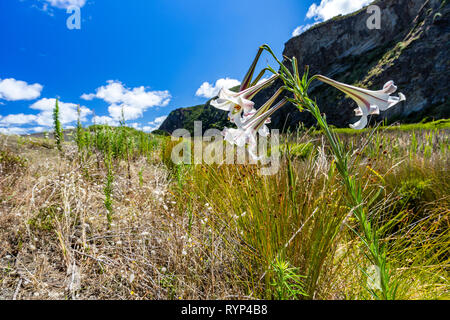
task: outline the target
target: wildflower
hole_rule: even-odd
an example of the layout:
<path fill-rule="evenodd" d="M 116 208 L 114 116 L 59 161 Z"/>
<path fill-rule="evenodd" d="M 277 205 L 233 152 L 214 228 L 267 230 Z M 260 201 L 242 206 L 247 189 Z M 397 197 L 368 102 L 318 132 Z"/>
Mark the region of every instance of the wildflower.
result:
<path fill-rule="evenodd" d="M 264 156 L 257 157 L 257 134 L 264 136 L 269 136 L 269 129 L 264 124 L 271 115 L 283 106 L 288 100 L 282 99 L 278 104 L 269 110 L 267 110 L 270 105 L 267 103 L 262 107 L 252 116 L 244 122 L 242 124 L 238 129 L 229 128 L 225 128 L 222 133 L 224 136 L 224 140 L 243 148 L 247 143 L 248 147 L 248 151 L 251 157 L 255 160 L 260 160 Z"/>
<path fill-rule="evenodd" d="M 268 79 L 261 82 L 252 87 L 246 89 L 242 91 L 235 93 L 228 89 L 224 88 L 220 91 L 219 96 L 216 100 L 211 101 L 211 105 L 216 108 L 225 111 L 229 111 L 229 117 L 231 121 L 235 123 L 239 127 L 241 123 L 241 116 L 243 112 L 248 113 L 254 110 L 254 103 L 250 99 L 254 97 L 257 93 L 265 87 L 272 83 L 278 76 L 274 75 Z"/>
<path fill-rule="evenodd" d="M 350 125 L 351 128 L 356 129 L 362 129 L 367 126 L 368 122 L 367 116 L 375 114 L 379 114 L 380 110 L 384 111 L 394 106 L 400 102 L 406 100 L 406 97 L 400 92 L 398 97 L 390 96 L 398 90 L 393 81 L 390 81 L 385 84 L 382 90 L 374 91 L 364 89 L 338 82 L 334 80 L 321 75 L 316 75 L 317 79 L 334 87 L 350 96 L 358 104 L 358 108 L 355 109 L 356 116 L 361 116 L 361 119 L 357 122 Z"/>
<path fill-rule="evenodd" d="M 161 270 L 162 273 L 166 273 L 167 269 L 164 267 L 162 267 Z"/>
<path fill-rule="evenodd" d="M 219 93 L 219 97 L 211 102 L 212 106 L 221 110 L 228 111 L 230 120 L 235 123 L 239 128 L 242 112 L 247 113 L 253 110 L 255 104 L 251 100 L 258 92 L 270 84 L 278 78 L 278 75 L 275 75 L 266 80 L 259 81 L 265 72 L 265 69 L 259 74 L 253 82 L 252 81 L 253 75 L 258 61 L 264 49 L 260 48 L 248 71 L 243 80 L 237 93 L 224 88 Z"/>

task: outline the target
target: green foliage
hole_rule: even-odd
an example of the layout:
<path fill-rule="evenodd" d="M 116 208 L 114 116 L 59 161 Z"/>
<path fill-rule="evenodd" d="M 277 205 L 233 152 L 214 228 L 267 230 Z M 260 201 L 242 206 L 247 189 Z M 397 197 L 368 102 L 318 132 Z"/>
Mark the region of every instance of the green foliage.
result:
<path fill-rule="evenodd" d="M 150 161 L 153 157 L 153 153 L 157 150 L 161 137 L 145 133 L 125 126 L 115 127 L 111 127 L 107 125 L 94 125 L 86 129 L 82 128 L 81 123 L 79 123 L 76 130 L 76 140 L 78 147 L 79 153 L 85 153 L 89 156 L 96 153 L 104 155 L 110 154 L 113 161 L 117 161 L 124 160 L 129 162 L 140 157 L 145 157 Z"/>
<path fill-rule="evenodd" d="M 417 207 L 424 202 L 424 198 L 425 194 L 429 189 L 431 181 L 429 180 L 423 180 L 416 178 L 410 180 L 402 181 L 400 187 L 399 191 L 399 195 L 401 198 L 398 203 L 400 207 L 405 208 L 413 208 Z"/>
<path fill-rule="evenodd" d="M 203 105 L 199 105 L 191 107 L 178 109 L 171 112 L 167 119 L 161 127 L 162 130 L 158 130 L 158 132 L 163 130 L 171 132 L 179 128 L 183 128 L 189 131 L 193 136 L 194 132 L 194 121 L 201 121 L 203 132 L 208 129 L 222 129 L 226 126 L 229 126 L 229 122 L 226 113 L 211 106 L 209 101 Z"/>
<path fill-rule="evenodd" d="M 144 168 L 141 168 L 138 173 L 139 179 L 139 185 L 142 189 L 144 183 L 143 172 Z"/>
<path fill-rule="evenodd" d="M 303 276 L 297 274 L 298 268 L 291 267 L 289 263 L 278 258 L 272 265 L 274 276 L 271 285 L 273 292 L 274 298 L 278 300 L 293 300 L 297 299 L 301 296 L 305 296 L 307 295 L 304 291 L 304 285 L 302 280 Z"/>
<path fill-rule="evenodd" d="M 108 152 L 109 148 L 113 159 L 121 160 L 134 159 L 142 156 L 149 157 L 158 145 L 158 139 L 154 136 L 135 129 L 123 126 L 116 128 L 105 125 L 95 125 L 88 128 L 88 139 L 92 144 L 91 148 L 93 148 L 103 153 Z"/>
<path fill-rule="evenodd" d="M 28 220 L 28 224 L 33 228 L 38 230 L 50 232 L 54 231 L 58 217 L 61 216 L 62 210 L 58 207 L 54 205 L 48 207 L 40 208 L 38 212 L 32 218 Z"/>
<path fill-rule="evenodd" d="M 173 300 L 175 299 L 177 290 L 176 285 L 177 278 L 175 274 L 169 272 L 165 272 L 161 277 L 160 279 L 160 283 L 161 287 L 167 291 L 169 300 Z"/>
<path fill-rule="evenodd" d="M 380 126 L 374 129 L 379 132 L 387 131 L 392 132 L 401 131 L 406 132 L 410 131 L 412 132 L 416 131 L 433 130 L 446 130 L 450 129 L 450 119 L 444 119 L 435 121 L 422 123 L 409 124 L 405 124 L 386 126 Z M 373 128 L 367 128 L 360 130 L 349 128 L 333 128 L 333 132 L 337 134 L 354 135 L 359 135 L 373 132 L 374 130 Z M 313 134 L 319 135 L 322 131 L 314 131 Z"/>
<path fill-rule="evenodd" d="M 301 159 L 306 159 L 312 154 L 315 149 L 315 148 L 314 144 L 313 144 L 309 142 L 305 143 L 288 143 L 284 145 L 281 146 L 281 151 L 284 153 L 288 153 L 292 156 Z"/>
<path fill-rule="evenodd" d="M 75 136 L 75 140 L 78 148 L 79 153 L 82 153 L 86 143 L 85 139 L 86 137 L 82 126 L 81 119 L 80 120 L 81 114 L 80 105 L 78 105 L 77 108 L 78 119 L 77 120 L 77 124 Z"/>
<path fill-rule="evenodd" d="M 59 117 L 60 119 L 60 113 L 58 99 L 56 99 L 55 107 L 53 111 L 54 129 L 54 136 L 58 150 L 62 152 L 62 143 L 64 142 L 64 138 L 62 126 Z"/>
<path fill-rule="evenodd" d="M 112 154 L 111 143 L 109 139 L 110 135 L 107 135 L 105 160 L 105 164 L 107 171 L 106 175 L 106 179 L 104 189 L 105 200 L 104 201 L 104 205 L 107 211 L 107 217 L 108 225 L 110 226 L 112 222 L 113 218 L 113 205 L 112 198 L 113 188 L 114 176 L 113 169 Z"/>
<path fill-rule="evenodd" d="M 5 175 L 12 172 L 22 171 L 27 168 L 27 160 L 24 158 L 8 150 L 0 150 L 0 172 Z"/>

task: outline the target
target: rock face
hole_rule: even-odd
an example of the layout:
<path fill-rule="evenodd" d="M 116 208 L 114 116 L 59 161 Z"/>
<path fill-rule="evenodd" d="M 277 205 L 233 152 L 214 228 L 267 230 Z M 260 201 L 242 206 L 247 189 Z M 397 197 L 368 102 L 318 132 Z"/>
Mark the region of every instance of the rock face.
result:
<path fill-rule="evenodd" d="M 311 74 L 319 73 L 345 83 L 352 84 L 375 90 L 380 90 L 387 81 L 394 80 L 400 91 L 406 95 L 407 101 L 394 107 L 375 119 L 387 118 L 389 122 L 397 121 L 408 122 L 421 122 L 424 118 L 437 119 L 450 117 L 448 74 L 449 74 L 449 7 L 446 0 L 381 0 L 373 2 L 381 9 L 381 29 L 368 29 L 367 20 L 371 17 L 366 8 L 346 16 L 340 16 L 315 26 L 302 34 L 289 40 L 285 45 L 284 56 L 298 58 L 300 71 L 304 66 L 309 65 Z M 319 106 L 326 115 L 329 123 L 338 127 L 345 127 L 357 120 L 353 112 L 356 106 L 354 102 L 332 87 L 318 82 L 311 86 L 310 96 L 316 99 Z M 272 117 L 272 128 L 293 129 L 303 122 L 307 126 L 315 125 L 312 117 L 305 112 L 301 113 L 292 105 L 286 105 Z M 260 107 L 279 87 L 281 83 L 275 83 L 252 99 Z M 225 111 L 213 115 L 219 117 L 214 122 L 209 116 L 209 120 L 217 129 L 227 125 Z M 178 122 L 172 117 L 177 117 L 179 110 L 173 112 L 166 121 L 171 123 Z M 164 122 L 160 129 L 171 129 Z M 211 108 L 208 102 L 201 111 Z M 177 125 L 187 124 L 179 120 Z"/>

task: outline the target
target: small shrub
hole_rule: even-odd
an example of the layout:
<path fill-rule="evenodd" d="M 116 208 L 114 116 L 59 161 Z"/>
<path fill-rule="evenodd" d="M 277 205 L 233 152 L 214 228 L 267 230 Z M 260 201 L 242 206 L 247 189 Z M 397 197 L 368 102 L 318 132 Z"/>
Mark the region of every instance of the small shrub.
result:
<path fill-rule="evenodd" d="M 270 286 L 273 288 L 273 294 L 275 299 L 280 300 L 288 300 L 297 299 L 301 296 L 305 296 L 307 295 L 304 290 L 304 285 L 302 281 L 303 276 L 298 274 L 298 268 L 291 267 L 289 263 L 281 259 L 277 258 L 275 263 L 272 264 L 274 276 Z"/>
<path fill-rule="evenodd" d="M 8 174 L 14 172 L 20 171 L 26 168 L 27 166 L 27 160 L 15 154 L 8 150 L 0 150 L 0 172 L 4 174 Z"/>
<path fill-rule="evenodd" d="M 38 230 L 51 232 L 50 231 L 54 230 L 57 217 L 60 215 L 61 208 L 54 206 L 40 208 L 36 215 L 27 221 L 31 228 Z"/>

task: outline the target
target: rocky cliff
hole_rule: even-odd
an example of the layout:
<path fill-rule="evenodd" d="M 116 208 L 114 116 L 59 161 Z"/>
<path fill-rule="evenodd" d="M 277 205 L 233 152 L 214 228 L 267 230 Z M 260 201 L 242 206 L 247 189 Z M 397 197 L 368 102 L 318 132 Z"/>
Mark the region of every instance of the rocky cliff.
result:
<path fill-rule="evenodd" d="M 401 92 L 406 95 L 407 101 L 389 110 L 375 119 L 387 118 L 389 122 L 397 121 L 408 122 L 419 122 L 425 119 L 435 119 L 450 118 L 450 107 L 448 98 L 449 50 L 449 7 L 446 0 L 379 0 L 374 2 L 381 10 L 381 29 L 368 29 L 367 21 L 371 14 L 367 13 L 366 8 L 346 16 L 340 16 L 315 26 L 300 35 L 289 40 L 285 45 L 284 56 L 298 58 L 300 68 L 309 65 L 312 74 L 320 73 L 340 81 L 376 90 L 381 89 L 384 83 L 391 79 L 395 81 Z M 357 120 L 354 116 L 355 103 L 333 88 L 319 82 L 312 85 L 310 95 L 316 99 L 320 108 L 327 116 L 329 123 L 339 127 L 344 127 Z M 221 128 L 227 124 L 225 112 L 213 110 L 208 101 L 205 105 L 173 111 L 159 129 L 170 132 L 179 127 L 191 128 L 193 120 L 208 120 L 203 124 L 205 129 L 209 127 Z M 272 118 L 272 128 L 295 128 L 300 122 L 308 126 L 315 124 L 313 120 L 306 112 L 301 113 L 292 105 L 288 105 L 276 113 Z M 253 98 L 257 106 L 262 105 L 279 87 L 281 83 L 276 83 Z"/>

